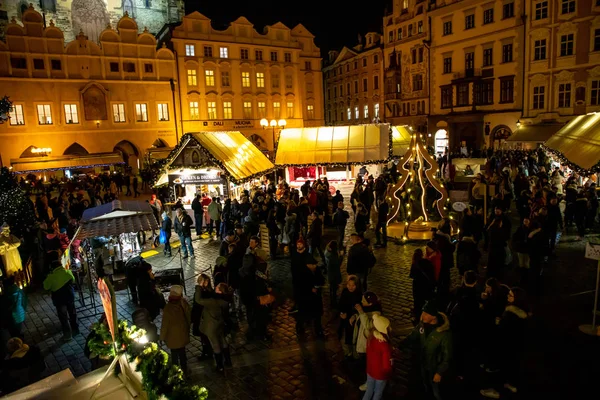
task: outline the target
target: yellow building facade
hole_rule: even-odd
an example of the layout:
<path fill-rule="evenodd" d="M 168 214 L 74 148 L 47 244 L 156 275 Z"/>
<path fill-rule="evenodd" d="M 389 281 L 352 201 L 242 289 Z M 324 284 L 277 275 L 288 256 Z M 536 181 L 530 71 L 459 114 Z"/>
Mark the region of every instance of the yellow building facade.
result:
<path fill-rule="evenodd" d="M 440 1 L 431 4 L 428 14 L 431 22 L 431 105 L 427 131 L 433 135 L 436 153 L 443 153 L 446 146 L 452 151 L 475 149 L 493 146 L 511 135 L 517 127 L 523 106 L 522 98 L 525 47 L 524 28 L 525 3 L 521 0 L 497 0 L 482 2 L 478 0 Z"/>
<path fill-rule="evenodd" d="M 327 125 L 339 125 L 362 124 L 382 121 L 384 101 L 383 90 L 383 55 L 381 43 L 381 34 L 370 32 L 365 35 L 364 42 L 352 48 L 345 47 L 340 51 L 330 51 L 327 66 L 323 68 L 325 87 L 325 118 Z"/>
<path fill-rule="evenodd" d="M 287 127 L 319 126 L 323 124 L 323 82 L 320 51 L 314 44 L 314 36 L 300 24 L 291 29 L 280 23 L 265 27 L 264 32 L 260 34 L 246 18 L 240 17 L 224 30 L 213 29 L 210 19 L 197 12 L 184 16 L 182 24 L 174 28 L 160 40 L 170 41 L 176 57 L 179 86 L 181 132 L 195 132 L 219 130 L 235 130 L 241 132 L 263 150 L 272 150 L 279 129 L 263 128 L 259 122 L 263 119 L 279 121 L 284 119 Z"/>
<path fill-rule="evenodd" d="M 129 17 L 121 18 L 115 30 L 109 26 L 101 32 L 98 45 L 82 34 L 66 45 L 63 32 L 51 22 L 46 28 L 41 14 L 30 7 L 23 14 L 23 25 L 13 20 L 6 28 L 6 42 L 0 42 L 0 96 L 8 95 L 13 104 L 10 120 L 0 125 L 0 154 L 3 165 L 8 166 L 12 160 L 39 155 L 41 148 L 46 156 L 79 155 L 101 153 L 119 153 L 134 170 L 140 166 L 147 149 L 157 146 L 174 146 L 177 142 L 171 81 L 176 78 L 174 54 L 167 48 L 157 49 L 155 37 L 149 33 L 138 33 L 137 23 Z"/>
<path fill-rule="evenodd" d="M 392 10 L 389 14 L 384 16 L 383 25 L 385 80 L 385 120 L 395 125 L 409 125 L 419 132 L 427 132 L 427 116 L 429 112 L 430 98 L 430 90 L 429 79 L 430 61 L 428 4 L 422 0 L 394 0 Z"/>
<path fill-rule="evenodd" d="M 527 37 L 528 41 L 526 52 L 527 66 L 524 93 L 524 114 L 521 122 L 525 124 L 540 125 L 549 121 L 565 123 L 574 116 L 596 111 L 600 111 L 600 2 L 593 0 L 542 0 L 528 0 L 526 13 L 529 17 L 527 23 Z"/>

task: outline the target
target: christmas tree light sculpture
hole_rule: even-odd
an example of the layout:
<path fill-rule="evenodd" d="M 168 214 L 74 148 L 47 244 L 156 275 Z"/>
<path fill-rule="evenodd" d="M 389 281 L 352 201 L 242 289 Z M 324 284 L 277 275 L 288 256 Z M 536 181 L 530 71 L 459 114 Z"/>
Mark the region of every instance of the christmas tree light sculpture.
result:
<path fill-rule="evenodd" d="M 446 217 L 447 213 L 446 203 L 449 201 L 446 189 L 444 187 L 443 183 L 439 182 L 435 175 L 439 171 L 436 160 L 429 154 L 424 144 L 420 134 L 412 133 L 412 128 L 410 128 L 412 134 L 409 149 L 398 164 L 399 176 L 397 183 L 391 189 L 391 195 L 390 197 L 391 207 L 388 219 L 388 225 L 396 220 L 401 207 L 401 199 L 398 194 L 405 189 L 409 195 L 407 198 L 410 199 L 410 193 L 414 186 L 421 194 L 417 193 L 418 199 L 418 209 L 413 211 L 411 208 L 410 201 L 406 204 L 408 221 L 403 223 L 406 227 L 405 231 L 405 235 L 412 225 L 419 221 L 419 225 L 426 227 L 430 219 L 427 211 L 426 200 L 426 185 L 428 181 L 438 193 L 442 196 L 434 201 L 434 208 L 439 214 L 440 218 Z M 421 216 L 415 217 L 416 214 L 421 214 Z M 406 236 L 402 237 L 406 240 Z"/>

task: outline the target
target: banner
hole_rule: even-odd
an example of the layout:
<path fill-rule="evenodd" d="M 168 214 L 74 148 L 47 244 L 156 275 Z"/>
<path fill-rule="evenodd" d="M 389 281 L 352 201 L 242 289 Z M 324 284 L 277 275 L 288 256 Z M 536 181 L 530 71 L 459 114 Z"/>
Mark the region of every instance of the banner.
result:
<path fill-rule="evenodd" d="M 106 316 L 107 321 L 110 332 L 114 343 L 115 339 L 117 322 L 116 307 L 116 300 L 114 296 L 114 291 L 110 282 L 105 281 L 105 278 L 100 278 L 98 281 L 98 288 L 101 299 Z"/>

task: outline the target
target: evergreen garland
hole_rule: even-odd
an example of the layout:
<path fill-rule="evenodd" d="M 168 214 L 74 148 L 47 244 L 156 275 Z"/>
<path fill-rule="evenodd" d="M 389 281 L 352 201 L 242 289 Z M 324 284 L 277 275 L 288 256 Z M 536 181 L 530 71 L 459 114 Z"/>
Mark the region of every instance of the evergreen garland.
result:
<path fill-rule="evenodd" d="M 137 364 L 136 370 L 142 374 L 142 384 L 150 400 L 157 400 L 163 396 L 170 400 L 206 400 L 209 392 L 203 387 L 188 385 L 184 379 L 183 372 L 179 366 L 169 364 L 169 355 L 154 343 L 140 344 L 136 340 L 147 333 L 133 325 L 129 326 L 128 321 L 122 320 L 118 324 L 118 331 L 116 337 L 117 347 L 119 354 L 127 353 L 130 362 L 135 360 Z M 88 341 L 88 346 L 93 354 L 114 356 L 114 348 L 108 327 L 103 322 L 96 322 L 91 329 L 94 334 Z"/>

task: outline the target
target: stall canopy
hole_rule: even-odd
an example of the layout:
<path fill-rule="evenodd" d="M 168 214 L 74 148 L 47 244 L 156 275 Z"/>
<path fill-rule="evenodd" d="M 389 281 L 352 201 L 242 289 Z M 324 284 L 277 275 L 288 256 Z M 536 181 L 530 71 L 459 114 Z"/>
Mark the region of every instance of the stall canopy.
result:
<path fill-rule="evenodd" d="M 167 174 L 170 170 L 184 168 L 204 168 L 217 167 L 222 169 L 225 176 L 235 183 L 241 183 L 255 177 L 269 173 L 274 167 L 273 163 L 250 141 L 241 133 L 237 131 L 222 131 L 218 132 L 207 132 L 189 133 L 183 136 L 180 143 L 174 149 L 168 157 L 164 168 Z M 186 155 L 182 153 L 186 147 L 197 148 L 203 153 L 196 161 L 192 157 L 188 160 Z M 161 175 L 159 182 L 164 182 L 165 178 Z"/>
<path fill-rule="evenodd" d="M 600 161 L 600 113 L 592 113 L 585 115 L 577 116 L 567 124 L 558 132 L 545 142 L 545 146 L 552 151 L 558 152 L 570 162 L 583 169 L 588 170 L 597 165 Z"/>
<path fill-rule="evenodd" d="M 140 231 L 146 231 L 159 229 L 158 223 L 154 215 L 151 207 L 149 203 L 140 201 L 125 201 L 116 200 L 96 207 L 85 210 L 82 217 L 80 227 L 77 236 L 78 239 L 83 239 L 102 236 L 106 237 L 119 235 L 123 233 L 136 233 Z"/>
<path fill-rule="evenodd" d="M 507 142 L 524 143 L 542 143 L 546 141 L 550 138 L 564 126 L 561 124 L 537 124 L 527 125 L 523 124 L 510 136 L 506 140 Z"/>
<path fill-rule="evenodd" d="M 405 127 L 393 127 L 390 135 L 390 126 L 386 124 L 369 124 L 367 125 L 314 127 L 283 129 L 280 135 L 276 157 L 276 165 L 313 165 L 374 164 L 386 162 L 390 158 L 391 150 L 403 155 L 410 141 L 410 136 Z M 390 144 L 390 136 L 392 140 Z"/>
<path fill-rule="evenodd" d="M 393 155 L 398 157 L 404 156 L 409 149 L 412 134 L 407 126 L 392 126 L 392 135 Z"/>
<path fill-rule="evenodd" d="M 11 163 L 14 172 L 21 173 L 30 173 L 47 170 L 61 170 L 83 168 L 88 168 L 111 165 L 120 164 L 124 163 L 122 156 L 117 153 L 95 153 L 97 154 L 64 156 L 33 157 L 25 158 L 11 159 Z"/>

